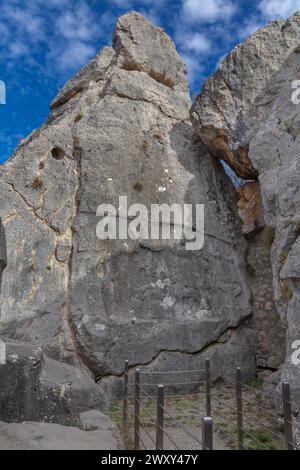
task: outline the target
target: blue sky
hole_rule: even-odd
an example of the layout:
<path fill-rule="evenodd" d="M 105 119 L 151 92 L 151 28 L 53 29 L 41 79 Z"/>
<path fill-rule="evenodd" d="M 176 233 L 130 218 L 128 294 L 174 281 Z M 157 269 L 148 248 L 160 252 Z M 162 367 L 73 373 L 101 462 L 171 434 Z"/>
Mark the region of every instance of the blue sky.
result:
<path fill-rule="evenodd" d="M 57 93 L 58 89 L 83 65 L 89 61 L 103 45 L 110 44 L 116 18 L 125 12 L 133 10 L 140 12 L 157 25 L 162 26 L 174 40 L 188 67 L 192 94 L 199 92 L 204 81 L 215 69 L 220 59 L 247 36 L 271 20 L 281 17 L 287 17 L 300 8 L 300 0 L 259 0 L 250 2 L 245 0 L 42 0 L 0 0 L 0 103 L 1 101 L 1 80 L 6 84 L 6 104 L 0 104 L 0 163 L 9 158 L 19 141 L 43 123 L 49 112 L 49 103 Z"/>

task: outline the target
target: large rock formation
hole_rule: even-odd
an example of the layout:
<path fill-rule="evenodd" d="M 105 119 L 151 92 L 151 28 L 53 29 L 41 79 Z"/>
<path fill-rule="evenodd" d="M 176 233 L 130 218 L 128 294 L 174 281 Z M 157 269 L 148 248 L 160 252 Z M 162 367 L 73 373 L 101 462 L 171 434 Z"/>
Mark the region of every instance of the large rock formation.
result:
<path fill-rule="evenodd" d="M 226 160 L 240 176 L 255 179 L 259 176 L 267 232 L 272 245 L 271 259 L 273 274 L 273 287 L 277 310 L 288 325 L 286 358 L 282 376 L 291 382 L 294 400 L 300 401 L 300 380 L 299 367 L 292 358 L 300 337 L 300 319 L 299 315 L 300 299 L 299 288 L 300 276 L 299 265 L 300 227 L 299 184 L 300 178 L 299 155 L 300 114 L 299 105 L 293 104 L 292 96 L 296 91 L 294 81 L 299 80 L 300 66 L 299 46 L 300 42 L 300 14 L 299 12 L 286 21 L 277 21 L 256 33 L 242 45 L 237 47 L 221 64 L 216 74 L 208 80 L 201 95 L 197 99 L 191 111 L 192 119 L 198 134 L 205 142 L 209 150 L 218 157 Z M 269 329 L 268 335 L 272 335 L 276 329 Z"/>
<path fill-rule="evenodd" d="M 260 170 L 255 166 L 249 147 L 250 139 L 255 135 L 266 115 L 269 102 L 266 98 L 266 92 L 276 75 L 287 59 L 299 46 L 300 20 L 300 13 L 297 13 L 287 21 L 278 20 L 252 35 L 246 42 L 236 47 L 221 63 L 217 71 L 205 84 L 201 94 L 192 107 L 191 114 L 194 126 L 204 142 L 208 145 L 209 149 L 215 156 L 224 160 L 232 167 L 239 176 L 246 179 L 257 179 Z"/>
<path fill-rule="evenodd" d="M 268 375 L 269 372 L 280 368 L 285 359 L 286 351 L 286 323 L 285 319 L 281 318 L 275 305 L 272 268 L 271 255 L 271 250 L 275 235 L 275 229 L 266 225 L 264 214 L 264 210 L 259 182 L 252 182 L 237 188 L 238 204 L 239 213 L 242 223 L 243 232 L 247 242 L 245 256 L 248 275 L 251 288 L 253 303 L 253 313 L 250 324 L 256 335 L 256 363 L 258 368 L 262 370 L 262 376 Z"/>
<path fill-rule="evenodd" d="M 211 157 L 194 133 L 189 118 L 190 99 L 184 65 L 169 37 L 160 29 L 154 27 L 138 14 L 131 12 L 118 20 L 111 48 L 105 48 L 63 88 L 51 105 L 52 111 L 45 125 L 22 143 L 11 160 L 0 169 L 0 215 L 6 230 L 7 246 L 7 267 L 4 272 L 1 302 L 1 334 L 9 338 L 22 339 L 42 348 L 50 357 L 82 366 L 82 360 L 97 379 L 123 374 L 124 359 L 129 359 L 130 366 L 143 365 L 159 369 L 182 367 L 193 362 L 193 367 L 203 368 L 203 356 L 211 355 L 219 365 L 220 375 L 231 376 L 235 365 L 240 365 L 242 359 L 246 377 L 253 375 L 255 371 L 253 332 L 242 327 L 243 320 L 251 314 L 250 295 L 242 257 L 242 238 L 237 216 L 235 194 L 220 164 Z M 104 202 L 118 207 L 118 197 L 127 195 L 129 204 L 142 203 L 149 209 L 151 204 L 205 204 L 205 248 L 201 251 L 186 251 L 183 242 L 178 240 L 150 241 L 146 239 L 102 241 L 96 237 L 97 207 Z"/>
<path fill-rule="evenodd" d="M 0 293 L 1 295 L 2 275 L 3 271 L 5 268 L 7 264 L 6 245 L 6 240 L 4 227 L 0 218 Z"/>
<path fill-rule="evenodd" d="M 59 423 L 63 425 L 78 423 L 80 413 L 96 409 L 108 412 L 108 402 L 100 386 L 95 384 L 90 375 L 84 371 L 58 361 L 51 359 L 45 355 L 41 349 L 37 349 L 28 343 L 9 340 L 4 342 L 6 359 L 4 364 L 0 364 L 0 386 L 1 390 L 0 401 L 0 412 L 1 420 L 8 422 L 17 422 L 30 421 Z"/>
<path fill-rule="evenodd" d="M 109 450 L 114 451 L 122 449 L 119 438 L 115 431 L 110 428 L 87 432 L 71 426 L 66 427 L 58 424 L 40 423 L 13 423 L 9 424 L 0 422 L 0 450 L 61 450 L 77 450 L 91 450 L 95 451 L 104 450 Z"/>

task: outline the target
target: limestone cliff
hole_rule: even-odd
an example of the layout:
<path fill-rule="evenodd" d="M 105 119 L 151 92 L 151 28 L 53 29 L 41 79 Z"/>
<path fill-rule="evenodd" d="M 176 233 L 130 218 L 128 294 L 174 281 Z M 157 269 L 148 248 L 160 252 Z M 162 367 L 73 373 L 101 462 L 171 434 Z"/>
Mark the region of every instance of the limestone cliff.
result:
<path fill-rule="evenodd" d="M 4 227 L 0 218 L 0 292 L 1 294 L 2 277 L 2 273 L 5 268 L 7 264 L 6 245 L 6 240 Z"/>
<path fill-rule="evenodd" d="M 237 47 L 228 57 L 223 60 L 218 70 L 208 81 L 192 108 L 191 115 L 197 133 L 216 157 L 226 160 L 239 175 L 245 178 L 259 179 L 267 234 L 271 247 L 271 260 L 273 275 L 273 295 L 275 299 L 277 312 L 281 315 L 282 321 L 288 325 L 286 341 L 286 358 L 281 378 L 287 378 L 292 384 L 293 400 L 300 400 L 300 383 L 299 366 L 293 362 L 294 344 L 300 339 L 299 297 L 299 281 L 300 277 L 299 264 L 300 229 L 299 220 L 299 183 L 300 179 L 299 150 L 300 119 L 299 107 L 292 98 L 295 88 L 293 82 L 299 79 L 300 67 L 299 45 L 300 41 L 300 14 L 299 12 L 286 21 L 277 21 L 256 33 L 243 44 Z M 275 327 L 269 328 L 267 342 L 271 341 L 270 335 L 274 334 L 273 339 L 279 350 L 278 331 Z M 274 308 L 270 304 L 270 312 Z"/>
<path fill-rule="evenodd" d="M 233 368 L 243 363 L 245 377 L 255 375 L 254 334 L 242 326 L 243 320 L 251 314 L 250 291 L 244 266 L 241 229 L 238 220 L 234 190 L 220 163 L 214 160 L 195 134 L 189 118 L 190 100 L 185 67 L 169 37 L 138 14 L 131 12 L 118 20 L 113 39 L 113 46 L 105 48 L 63 88 L 51 105 L 52 111 L 46 123 L 21 144 L 10 161 L 0 168 L 0 216 L 5 227 L 7 244 L 7 267 L 4 272 L 1 301 L 1 336 L 28 341 L 40 347 L 52 358 L 86 366 L 97 379 L 123 374 L 124 359 L 129 359 L 131 366 L 142 364 L 158 369 L 202 367 L 204 357 L 211 356 L 215 376 L 232 376 Z M 201 252 L 187 252 L 181 241 L 160 241 L 134 240 L 101 241 L 96 238 L 97 206 L 104 202 L 117 206 L 119 196 L 128 196 L 128 205 L 142 203 L 149 208 L 151 204 L 205 204 L 205 247 Z"/>

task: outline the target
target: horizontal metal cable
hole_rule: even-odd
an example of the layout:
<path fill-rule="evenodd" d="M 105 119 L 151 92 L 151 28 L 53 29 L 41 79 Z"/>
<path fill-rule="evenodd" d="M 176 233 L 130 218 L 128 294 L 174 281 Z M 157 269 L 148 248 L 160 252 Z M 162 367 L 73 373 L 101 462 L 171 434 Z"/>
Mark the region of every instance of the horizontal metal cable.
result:
<path fill-rule="evenodd" d="M 258 424 L 262 426 L 270 433 L 276 437 L 280 440 L 283 440 L 284 438 L 283 436 L 276 432 L 272 430 L 266 425 L 261 421 L 259 421 Z"/>
<path fill-rule="evenodd" d="M 294 450 L 300 450 L 300 448 L 295 445 L 297 444 L 288 441 L 288 444 L 292 446 L 293 446 Z"/>
<path fill-rule="evenodd" d="M 232 421 L 225 417 L 214 411 L 212 414 L 214 417 L 215 415 L 224 420 L 229 424 L 230 424 L 236 428 L 237 430 L 238 428 L 237 424 L 232 422 Z"/>
<path fill-rule="evenodd" d="M 164 397 L 166 398 L 170 398 L 179 399 L 187 397 L 194 397 L 199 396 L 206 393 L 203 391 L 199 391 L 199 392 L 183 394 L 179 395 L 169 395 L 165 394 Z"/>
<path fill-rule="evenodd" d="M 164 397 L 166 399 L 181 399 L 187 397 L 194 397 L 199 396 L 206 393 L 204 392 L 198 392 L 196 393 L 192 393 L 177 395 L 165 394 Z M 143 390 L 142 390 L 145 394 L 144 396 L 140 396 L 140 398 L 152 400 L 152 401 L 156 399 L 157 397 L 156 393 L 155 395 L 151 395 Z M 135 396 L 128 396 L 128 399 L 135 399 Z"/>
<path fill-rule="evenodd" d="M 223 405 L 227 407 L 231 410 L 235 412 L 236 414 L 237 410 L 236 407 L 233 406 L 228 404 L 228 403 L 218 397 L 215 396 L 211 394 L 211 397 L 218 402 Z"/>
<path fill-rule="evenodd" d="M 265 408 L 261 405 L 256 402 L 254 402 L 251 400 L 246 399 L 243 395 L 242 400 L 245 402 L 259 408 L 267 413 L 271 415 L 276 419 L 278 419 L 278 415 L 274 412 Z"/>
<path fill-rule="evenodd" d="M 139 435 L 139 440 L 142 445 L 145 451 L 146 449 L 147 451 L 147 448 L 140 436 Z"/>
<path fill-rule="evenodd" d="M 235 428 L 240 430 L 244 433 L 250 437 L 259 444 L 263 446 L 268 450 L 273 450 L 267 446 L 267 445 L 260 441 L 248 431 L 243 428 L 240 427 L 233 423 L 229 420 L 223 416 L 217 413 L 213 413 L 215 414 L 220 418 L 226 421 L 230 424 L 234 426 Z"/>
<path fill-rule="evenodd" d="M 159 428 L 164 434 L 167 438 L 172 444 L 177 449 L 175 450 L 180 450 L 180 449 L 177 445 L 175 441 L 170 436 L 166 431 L 165 429 L 160 426 L 158 426 Z"/>
<path fill-rule="evenodd" d="M 162 386 L 167 386 L 192 385 L 198 385 L 205 384 L 205 381 L 200 381 L 196 382 L 188 382 L 176 383 L 178 382 L 170 383 L 155 384 L 151 383 L 143 383 L 140 385 L 145 386 L 159 386 L 164 385 Z M 131 385 L 135 385 L 134 383 Z"/>
<path fill-rule="evenodd" d="M 191 419 L 201 420 L 202 418 L 201 416 L 197 417 L 197 415 L 193 414 L 184 414 L 183 416 L 182 414 L 180 418 L 178 417 L 175 419 L 181 419 L 181 417 L 184 419 L 188 419 L 186 420 L 190 419 L 193 420 Z"/>
<path fill-rule="evenodd" d="M 261 445 L 267 449 L 268 450 L 272 450 L 271 448 L 262 442 L 254 436 L 248 431 L 243 428 L 242 429 L 243 433 L 245 433 L 247 435 L 257 443 L 260 445 Z"/>
<path fill-rule="evenodd" d="M 154 396 L 140 396 L 140 399 L 145 399 L 153 401 L 153 399 L 156 397 Z M 129 396 L 128 398 L 132 400 L 134 400 L 137 398 L 134 396 Z"/>
<path fill-rule="evenodd" d="M 139 423 L 142 428 L 147 435 L 148 437 L 154 445 L 155 446 L 156 446 L 156 442 L 155 441 L 152 437 L 149 432 L 146 428 L 143 422 L 139 419 Z"/>
<path fill-rule="evenodd" d="M 187 373 L 194 373 L 205 372 L 206 370 L 207 369 L 202 369 L 200 370 L 195 370 L 177 371 L 155 371 L 151 372 L 147 371 L 140 371 L 140 374 L 149 374 L 147 375 L 156 374 L 167 374 L 165 373 L 171 374 L 182 373 L 180 374 Z"/>
<path fill-rule="evenodd" d="M 248 389 L 253 391 L 257 393 L 261 391 L 256 388 L 242 382 L 237 382 L 238 383 Z M 236 384 L 236 382 L 232 384 L 236 385 L 234 384 Z"/>
<path fill-rule="evenodd" d="M 167 411 L 165 407 L 164 406 L 164 411 L 173 421 L 175 423 L 184 431 L 197 442 L 201 445 L 201 441 L 189 431 L 175 418 L 174 417 L 172 414 Z"/>
<path fill-rule="evenodd" d="M 141 391 L 147 396 L 151 399 L 154 398 L 152 397 L 157 395 L 151 395 L 143 388 L 141 384 L 136 384 Z"/>

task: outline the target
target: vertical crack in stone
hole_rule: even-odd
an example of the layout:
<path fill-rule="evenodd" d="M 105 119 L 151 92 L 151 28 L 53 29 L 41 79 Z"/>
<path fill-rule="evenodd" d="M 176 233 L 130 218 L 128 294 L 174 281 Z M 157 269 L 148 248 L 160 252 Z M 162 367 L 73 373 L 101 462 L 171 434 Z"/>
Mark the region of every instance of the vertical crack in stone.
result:
<path fill-rule="evenodd" d="M 73 144 L 73 156 L 76 163 L 74 169 L 75 175 L 76 173 L 77 186 L 73 196 L 73 205 L 74 209 L 73 216 L 70 226 L 71 236 L 71 250 L 68 262 L 68 276 L 67 299 L 65 318 L 65 324 L 67 327 L 69 334 L 69 339 L 76 356 L 77 363 L 81 366 L 85 366 L 86 364 L 82 359 L 76 338 L 76 334 L 74 330 L 71 318 L 71 301 L 72 279 L 73 266 L 74 248 L 74 237 L 76 220 L 79 210 L 79 196 L 81 189 L 81 149 L 79 144 L 79 140 L 76 134 L 76 122 L 74 122 L 72 130 Z"/>
<path fill-rule="evenodd" d="M 1 218 L 0 221 L 0 295 L 1 295 L 2 275 L 3 272 L 7 264 L 7 260 L 6 243 L 5 229 L 2 223 Z"/>

